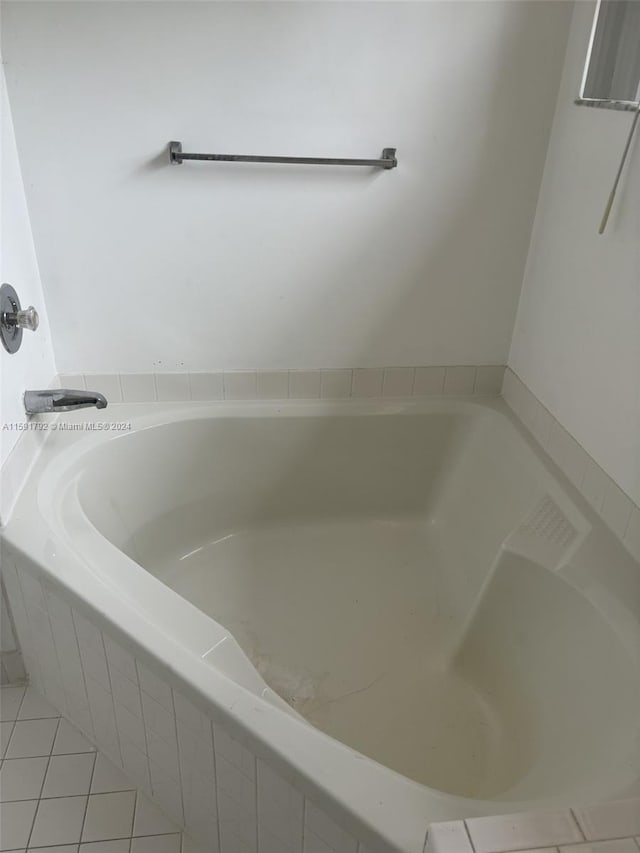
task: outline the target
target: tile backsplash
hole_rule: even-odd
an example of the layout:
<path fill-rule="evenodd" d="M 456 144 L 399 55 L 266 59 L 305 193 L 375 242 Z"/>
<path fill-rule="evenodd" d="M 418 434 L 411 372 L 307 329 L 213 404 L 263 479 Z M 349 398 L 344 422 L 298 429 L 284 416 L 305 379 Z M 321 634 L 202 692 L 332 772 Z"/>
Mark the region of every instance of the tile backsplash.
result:
<path fill-rule="evenodd" d="M 501 365 L 456 365 L 450 366 L 324 369 L 306 370 L 275 370 L 271 371 L 239 370 L 212 372 L 137 373 L 125 374 L 62 374 L 59 379 L 61 385 L 76 388 L 101 391 L 110 402 L 185 401 L 272 399 L 328 399 L 392 397 L 419 397 L 443 394 L 458 395 L 496 396 L 500 393 L 505 367 Z"/>

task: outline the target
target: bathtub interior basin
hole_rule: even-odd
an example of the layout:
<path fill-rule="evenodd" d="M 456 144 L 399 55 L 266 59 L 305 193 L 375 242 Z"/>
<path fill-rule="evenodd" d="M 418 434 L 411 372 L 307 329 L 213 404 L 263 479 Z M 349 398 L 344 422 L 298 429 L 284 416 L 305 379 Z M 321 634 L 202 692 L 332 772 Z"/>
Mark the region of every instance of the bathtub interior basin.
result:
<path fill-rule="evenodd" d="M 77 494 L 82 510 L 95 529 L 122 553 L 229 631 L 267 684 L 312 725 L 356 751 L 425 786 L 467 799 L 527 801 L 569 793 L 597 777 L 636 778 L 640 767 L 632 749 L 640 713 L 637 665 L 613 627 L 561 572 L 570 550 L 588 534 L 589 525 L 504 416 L 488 408 L 448 404 L 424 414 L 194 418 L 155 425 L 96 445 L 78 467 Z M 546 551 L 551 561 L 509 545 L 512 534 L 542 501 L 551 499 L 576 535 Z"/>

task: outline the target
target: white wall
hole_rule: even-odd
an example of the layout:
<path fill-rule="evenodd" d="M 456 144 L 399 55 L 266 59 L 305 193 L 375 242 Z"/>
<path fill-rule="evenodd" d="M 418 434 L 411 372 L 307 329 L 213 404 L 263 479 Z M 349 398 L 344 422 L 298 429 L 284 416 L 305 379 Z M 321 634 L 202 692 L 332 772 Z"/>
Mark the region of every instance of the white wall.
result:
<path fill-rule="evenodd" d="M 509 365 L 556 417 L 633 500 L 640 505 L 640 139 L 637 135 L 628 166 L 605 236 L 596 233 L 632 119 L 630 114 L 575 106 L 572 102 L 578 91 L 594 9 L 593 3 L 577 3 L 575 10 L 514 335 Z"/>
<path fill-rule="evenodd" d="M 3 44 L 22 164 L 60 372 L 503 363 L 507 356 L 571 12 L 568 3 L 509 2 L 357 3 L 10 3 L 5 3 Z M 394 171 L 204 164 L 166 165 L 165 145 L 172 138 L 182 139 L 186 150 L 377 157 L 383 146 L 397 146 L 400 166 Z"/>
<path fill-rule="evenodd" d="M 0 230 L 0 281 L 12 284 L 18 293 L 23 307 L 33 304 L 40 315 L 40 325 L 35 333 L 24 331 L 21 349 L 11 356 L 0 346 L 0 468 L 6 460 L 21 434 L 11 426 L 26 422 L 22 398 L 25 389 L 48 387 L 56 371 L 54 363 L 50 332 L 32 236 L 4 78 L 2 73 L 1 87 L 1 142 L 0 201 L 1 205 Z"/>
<path fill-rule="evenodd" d="M 11 283 L 16 289 L 24 306 L 34 303 L 40 315 L 40 326 L 36 333 L 24 332 L 22 349 L 10 356 L 0 345 L 0 469 L 22 434 L 11 425 L 25 423 L 26 419 L 22 402 L 22 395 L 25 388 L 47 387 L 55 374 L 55 368 L 46 309 L 44 302 L 27 209 L 2 65 L 0 61 L 0 281 Z M 25 677 L 17 642 L 13 633 L 3 586 L 0 583 L 0 683 L 10 683 Z M 6 503 L 4 475 L 0 475 L 0 504 L 3 516 Z"/>

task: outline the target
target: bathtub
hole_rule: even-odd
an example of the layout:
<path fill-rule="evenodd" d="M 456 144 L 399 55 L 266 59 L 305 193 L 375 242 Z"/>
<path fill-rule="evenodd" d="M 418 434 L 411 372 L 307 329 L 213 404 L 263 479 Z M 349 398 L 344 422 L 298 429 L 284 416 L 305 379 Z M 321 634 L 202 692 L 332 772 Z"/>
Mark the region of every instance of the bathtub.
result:
<path fill-rule="evenodd" d="M 640 791 L 640 570 L 596 516 L 498 401 L 439 399 L 420 402 L 285 402 L 120 405 L 103 412 L 82 412 L 58 419 L 5 531 L 5 546 L 61 598 L 80 608 L 231 735 L 369 848 L 421 852 L 426 828 L 433 821 L 581 803 L 634 795 Z"/>

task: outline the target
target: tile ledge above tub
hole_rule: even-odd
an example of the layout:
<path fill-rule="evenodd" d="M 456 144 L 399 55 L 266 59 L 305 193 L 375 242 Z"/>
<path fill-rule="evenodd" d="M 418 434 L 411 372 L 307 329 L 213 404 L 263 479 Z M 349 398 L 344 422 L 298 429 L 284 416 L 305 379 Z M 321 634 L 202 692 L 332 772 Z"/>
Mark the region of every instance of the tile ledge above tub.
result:
<path fill-rule="evenodd" d="M 575 487 L 635 560 L 640 561 L 640 508 L 618 485 L 549 411 L 514 371 L 507 367 L 504 374 L 502 396 L 507 405 L 537 442 Z"/>
<path fill-rule="evenodd" d="M 513 814 L 434 823 L 428 828 L 424 849 L 425 853 L 533 853 L 552 852 L 560 848 L 560 853 L 635 853 L 640 826 L 640 797 L 600 803 L 592 806 L 569 809 Z"/>
<path fill-rule="evenodd" d="M 413 367 L 380 367 L 270 370 L 236 370 L 205 372 L 176 371 L 172 372 L 104 374 L 63 373 L 58 377 L 62 386 L 101 391 L 111 403 L 170 402 L 195 401 L 301 399 L 392 398 L 424 397 L 437 395 L 498 396 L 502 387 L 505 365 L 481 364 L 477 365 L 433 365 Z"/>

